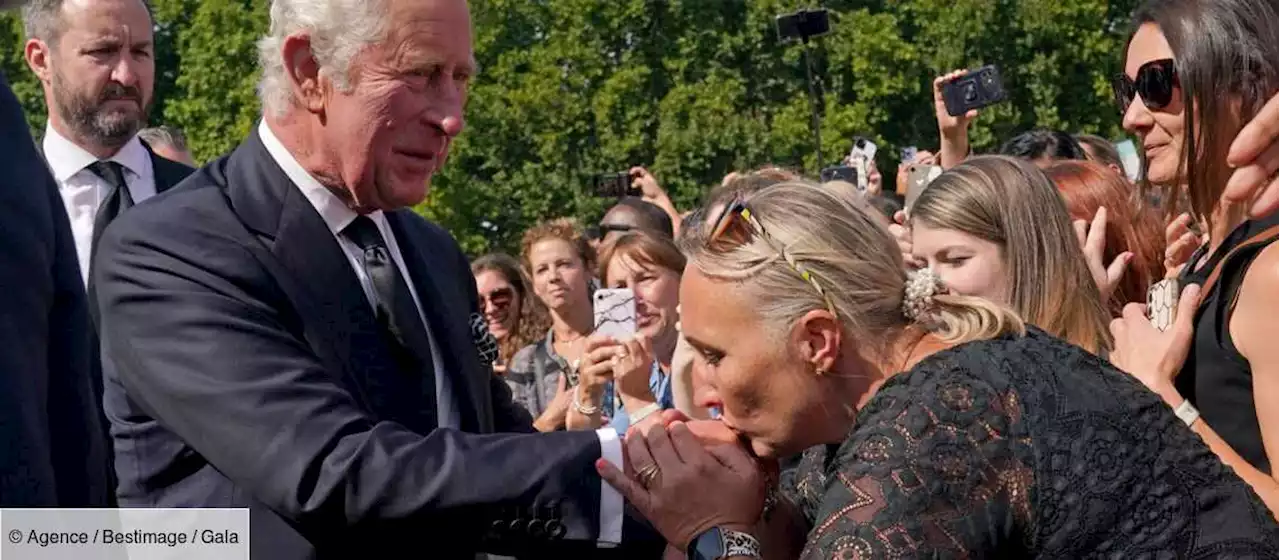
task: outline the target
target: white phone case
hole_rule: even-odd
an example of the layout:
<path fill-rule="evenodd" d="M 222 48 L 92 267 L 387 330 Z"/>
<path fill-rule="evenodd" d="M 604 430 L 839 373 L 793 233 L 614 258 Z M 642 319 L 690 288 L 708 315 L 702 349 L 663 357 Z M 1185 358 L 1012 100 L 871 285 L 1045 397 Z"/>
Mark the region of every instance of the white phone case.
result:
<path fill-rule="evenodd" d="M 1176 317 L 1179 295 L 1179 283 L 1177 279 L 1164 279 L 1151 286 L 1147 295 L 1147 315 L 1153 326 L 1162 331 L 1167 330 L 1173 323 Z"/>
<path fill-rule="evenodd" d="M 595 329 L 595 334 L 603 334 L 619 340 L 627 340 L 634 336 L 637 328 L 636 323 L 636 309 L 634 292 L 629 289 L 599 289 L 594 294 L 593 298 Z"/>

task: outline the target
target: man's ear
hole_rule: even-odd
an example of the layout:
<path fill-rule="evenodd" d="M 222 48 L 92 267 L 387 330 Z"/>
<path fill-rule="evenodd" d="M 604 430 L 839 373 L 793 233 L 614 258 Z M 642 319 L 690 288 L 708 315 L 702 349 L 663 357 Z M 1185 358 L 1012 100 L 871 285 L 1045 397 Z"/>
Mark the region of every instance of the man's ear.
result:
<path fill-rule="evenodd" d="M 842 332 L 839 322 L 828 310 L 814 310 L 805 314 L 796 324 L 793 330 L 793 344 L 798 348 L 803 359 L 813 365 L 817 372 L 830 372 L 834 368 L 839 356 L 842 340 Z"/>
<path fill-rule="evenodd" d="M 320 67 L 313 54 L 310 37 L 303 34 L 292 34 L 285 39 L 282 50 L 286 70 L 295 103 L 310 112 L 319 114 L 324 111 L 326 93 L 321 81 Z"/>
<path fill-rule="evenodd" d="M 24 52 L 24 57 L 29 67 L 42 83 L 46 83 L 50 82 L 52 75 L 52 69 L 50 65 L 52 56 L 52 51 L 50 47 L 47 43 L 40 39 L 32 38 L 25 43 Z"/>

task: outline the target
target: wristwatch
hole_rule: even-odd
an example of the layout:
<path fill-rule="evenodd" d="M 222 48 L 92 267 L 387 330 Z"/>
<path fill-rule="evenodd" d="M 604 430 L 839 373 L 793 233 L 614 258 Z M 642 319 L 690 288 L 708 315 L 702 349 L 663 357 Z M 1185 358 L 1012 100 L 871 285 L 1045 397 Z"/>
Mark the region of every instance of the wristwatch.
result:
<path fill-rule="evenodd" d="M 750 534 L 719 527 L 712 527 L 702 533 L 690 543 L 687 553 L 688 560 L 717 560 L 738 557 L 761 559 L 762 555 L 760 542 Z"/>

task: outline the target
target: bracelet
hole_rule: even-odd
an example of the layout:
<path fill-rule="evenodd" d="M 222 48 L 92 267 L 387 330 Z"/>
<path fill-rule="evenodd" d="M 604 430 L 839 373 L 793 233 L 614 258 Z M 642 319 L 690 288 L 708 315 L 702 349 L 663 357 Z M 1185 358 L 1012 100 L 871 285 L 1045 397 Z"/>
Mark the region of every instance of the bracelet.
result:
<path fill-rule="evenodd" d="M 588 407 L 584 407 L 581 402 L 580 393 L 581 384 L 574 386 L 572 405 L 575 411 L 585 416 L 591 416 L 601 412 L 600 406 L 596 405 L 592 405 Z"/>
<path fill-rule="evenodd" d="M 637 424 L 654 413 L 663 409 L 658 403 L 652 403 L 636 411 L 632 417 L 630 423 L 633 425 Z"/>
<path fill-rule="evenodd" d="M 1174 410 L 1176 416 L 1188 426 L 1192 426 L 1200 417 L 1200 413 L 1188 400 L 1184 399 Z"/>

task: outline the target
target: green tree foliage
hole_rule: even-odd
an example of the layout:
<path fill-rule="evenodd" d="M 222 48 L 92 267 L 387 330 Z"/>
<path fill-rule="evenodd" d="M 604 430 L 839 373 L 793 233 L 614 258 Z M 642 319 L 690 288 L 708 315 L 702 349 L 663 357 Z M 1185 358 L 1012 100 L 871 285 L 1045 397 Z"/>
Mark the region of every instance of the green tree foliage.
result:
<path fill-rule="evenodd" d="M 472 0 L 475 51 L 481 70 L 471 90 L 466 131 L 453 145 L 451 158 L 419 210 L 451 230 L 469 253 L 516 249 L 521 232 L 540 219 L 567 215 L 593 222 L 608 203 L 588 192 L 590 175 L 647 165 L 682 209 L 690 207 L 728 172 L 772 163 L 813 173 L 816 167 L 801 45 L 777 40 L 773 18 L 810 3 L 782 0 Z M 880 144 L 880 169 L 894 170 L 900 146 L 938 147 L 931 103 L 932 78 L 951 69 L 999 64 L 1012 100 L 984 111 L 970 132 L 976 151 L 992 150 L 1015 133 L 1037 126 L 1118 137 L 1120 120 L 1110 100 L 1108 77 L 1118 68 L 1128 16 L 1137 0 L 826 0 L 832 15 L 832 33 L 813 42 L 813 63 L 821 79 L 823 152 L 828 165 L 848 150 L 851 136 L 866 135 Z M 198 159 L 204 162 L 232 148 L 257 120 L 255 40 L 265 32 L 267 3 L 262 0 L 153 0 L 157 24 L 157 99 L 151 119 L 185 129 Z M 44 125 L 39 86 L 21 60 L 22 26 L 9 14 L 0 19 L 0 40 L 18 46 L 0 55 L 0 65 L 26 106 L 33 129 Z"/>

